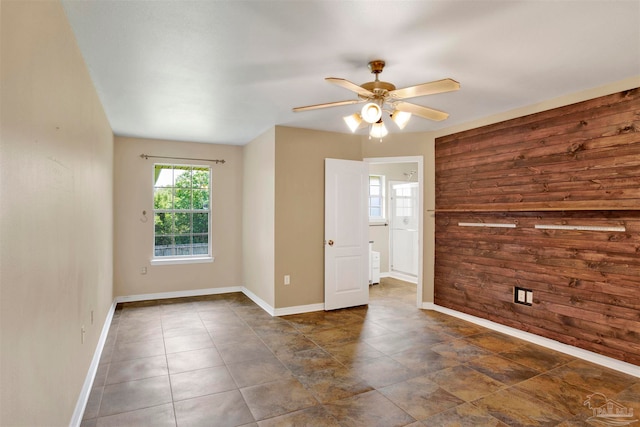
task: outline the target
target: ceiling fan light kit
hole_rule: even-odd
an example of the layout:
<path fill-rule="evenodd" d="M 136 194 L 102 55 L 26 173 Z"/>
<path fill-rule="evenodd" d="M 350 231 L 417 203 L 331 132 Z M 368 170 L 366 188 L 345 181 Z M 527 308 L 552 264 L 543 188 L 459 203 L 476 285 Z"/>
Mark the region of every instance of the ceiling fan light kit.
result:
<path fill-rule="evenodd" d="M 355 131 L 359 129 L 363 122 L 362 117 L 359 113 L 354 113 L 354 114 L 347 116 L 343 117 L 343 119 L 353 134 Z"/>
<path fill-rule="evenodd" d="M 391 118 L 401 131 L 405 128 L 409 121 L 411 117 L 411 113 L 402 111 L 395 110 L 390 116 Z"/>
<path fill-rule="evenodd" d="M 382 112 L 386 111 L 400 130 L 404 130 L 412 115 L 431 120 L 438 121 L 444 120 L 448 117 L 447 113 L 419 105 L 402 101 L 404 99 L 447 92 L 458 90 L 461 85 L 456 81 L 449 78 L 398 89 L 391 83 L 378 80 L 386 62 L 381 60 L 369 61 L 368 67 L 375 76 L 375 80 L 359 85 L 344 79 L 331 77 L 324 79 L 330 82 L 358 94 L 358 99 L 354 100 L 341 101 L 293 108 L 295 112 L 367 102 L 362 108 L 360 113 L 356 113 L 343 117 L 345 122 L 351 131 L 355 132 L 369 123 L 369 137 L 381 139 L 389 133 L 382 120 Z"/>
<path fill-rule="evenodd" d="M 361 112 L 361 116 L 363 120 L 370 124 L 376 123 L 381 119 L 382 115 L 382 109 L 377 103 L 370 102 L 363 106 Z"/>
<path fill-rule="evenodd" d="M 380 140 L 388 134 L 388 131 L 385 126 L 381 118 L 379 121 L 371 125 L 371 127 L 369 137 L 372 138 L 379 138 Z"/>

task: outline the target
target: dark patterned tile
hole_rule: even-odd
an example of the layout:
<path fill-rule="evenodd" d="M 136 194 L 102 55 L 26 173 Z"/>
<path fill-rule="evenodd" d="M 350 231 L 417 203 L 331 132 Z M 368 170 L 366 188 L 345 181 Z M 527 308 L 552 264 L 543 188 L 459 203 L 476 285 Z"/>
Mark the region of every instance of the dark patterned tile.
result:
<path fill-rule="evenodd" d="M 269 357 L 246 362 L 226 364 L 229 370 L 239 388 L 251 386 L 288 378 L 291 376 L 291 372 L 283 365 L 281 361 L 274 357 Z"/>
<path fill-rule="evenodd" d="M 562 411 L 553 406 L 540 401 L 521 391 L 516 389 L 510 388 L 487 396 L 472 403 L 477 407 L 510 426 L 541 426 L 550 427 L 558 424 L 568 418 L 571 415 Z"/>
<path fill-rule="evenodd" d="M 584 410 L 583 403 L 591 393 L 589 390 L 580 387 L 563 381 L 557 377 L 547 374 L 543 374 L 529 380 L 516 385 L 515 388 L 522 392 L 557 408 L 572 416 L 578 414 Z"/>
<path fill-rule="evenodd" d="M 426 377 L 419 377 L 379 389 L 386 397 L 417 420 L 422 420 L 428 417 L 464 403 L 464 401 L 444 390 L 437 384 L 431 381 Z"/>
<path fill-rule="evenodd" d="M 466 366 L 460 365 L 455 367 L 442 370 L 432 374 L 427 374 L 430 379 L 452 394 L 468 402 L 493 393 L 505 387 L 505 385 L 497 381 Z"/>
<path fill-rule="evenodd" d="M 295 379 L 277 381 L 241 389 L 241 392 L 250 410 L 256 420 L 260 420 L 273 417 L 317 405 L 317 400 Z"/>
<path fill-rule="evenodd" d="M 174 402 L 176 418 L 178 426 L 199 427 L 233 427 L 253 422 L 254 419 L 241 394 L 237 389 L 231 391 L 209 395 L 177 402 Z"/>
<path fill-rule="evenodd" d="M 180 336 L 166 337 L 164 340 L 167 354 L 201 349 L 206 348 L 210 348 L 214 346 L 210 336 L 206 333 L 200 333 L 202 334 Z"/>
<path fill-rule="evenodd" d="M 454 359 L 460 363 L 464 363 L 477 358 L 491 355 L 491 352 L 475 345 L 469 343 L 462 339 L 452 341 L 439 344 L 432 346 L 430 349 L 447 358 Z"/>
<path fill-rule="evenodd" d="M 199 370 L 185 372 L 171 375 L 171 384 L 174 401 L 178 401 L 215 393 L 232 390 L 237 388 L 236 384 L 225 366 L 219 366 L 217 367 L 207 368 Z"/>
<path fill-rule="evenodd" d="M 471 367 L 477 371 L 490 377 L 504 384 L 511 385 L 516 384 L 538 375 L 538 371 L 499 356 L 487 356 L 470 361 L 467 366 Z"/>
<path fill-rule="evenodd" d="M 599 392 L 608 396 L 612 396 L 622 391 L 637 382 L 637 378 L 602 366 L 578 359 L 548 372 L 549 375 L 556 377 L 568 383 L 585 389 L 594 392 Z"/>
<path fill-rule="evenodd" d="M 444 357 L 428 348 L 417 348 L 391 355 L 391 358 L 399 362 L 410 369 L 422 373 L 420 374 L 432 373 L 444 369 L 456 366 L 460 363 L 453 359 Z"/>
<path fill-rule="evenodd" d="M 258 427 L 273 427 L 296 426 L 304 427 L 308 426 L 321 427 L 341 427 L 341 425 L 323 406 L 315 406 L 309 408 L 297 411 L 260 421 L 257 423 Z"/>
<path fill-rule="evenodd" d="M 224 363 L 217 350 L 216 348 L 208 348 L 167 354 L 166 358 L 167 358 L 169 373 L 173 374 L 223 365 Z"/>
<path fill-rule="evenodd" d="M 342 365 L 327 352 L 318 347 L 313 349 L 300 351 L 290 355 L 281 356 L 279 357 L 287 368 L 292 371 L 295 375 L 302 375 L 314 372 L 315 371 L 341 367 Z"/>
<path fill-rule="evenodd" d="M 111 363 L 121 361 L 154 356 L 163 355 L 165 354 L 164 340 L 160 339 L 155 339 L 153 340 L 128 342 L 116 344 L 111 359 Z"/>
<path fill-rule="evenodd" d="M 374 390 L 366 393 L 356 395 L 351 397 L 326 404 L 325 407 L 329 413 L 338 420 L 342 426 L 357 427 L 389 427 L 404 426 L 417 420 L 399 408 L 379 392 Z"/>
<path fill-rule="evenodd" d="M 129 412 L 98 418 L 96 427 L 138 427 L 143 425 L 158 427 L 175 427 L 176 424 L 173 406 L 170 402 L 169 404 L 160 405 Z"/>
<path fill-rule="evenodd" d="M 172 402 L 170 383 L 168 375 L 167 376 L 157 377 L 104 386 L 99 412 L 99 417 L 125 412 L 127 412 Z"/>
<path fill-rule="evenodd" d="M 419 376 L 419 373 L 406 367 L 398 362 L 386 356 L 384 357 L 357 362 L 349 366 L 351 372 L 365 380 L 367 383 L 376 388 L 380 388 L 412 378 Z"/>
<path fill-rule="evenodd" d="M 168 373 L 166 358 L 164 355 L 128 360 L 112 363 L 106 378 L 106 385 L 130 381 L 158 376 L 167 375 Z"/>
<path fill-rule="evenodd" d="M 555 368 L 575 360 L 574 357 L 530 343 L 524 343 L 522 346 L 499 353 L 503 357 L 512 360 L 536 370 L 542 372 Z"/>
<path fill-rule="evenodd" d="M 251 338 L 243 337 L 236 341 L 231 341 L 216 345 L 221 356 L 226 363 L 245 362 L 258 359 L 272 357 L 272 353 L 266 345 L 258 338 L 254 336 Z"/>
<path fill-rule="evenodd" d="M 506 424 L 493 417 L 486 411 L 478 408 L 468 403 L 466 403 L 428 418 L 423 421 L 423 426 L 454 427 L 508 427 Z"/>
<path fill-rule="evenodd" d="M 477 346 L 493 352 L 499 352 L 512 350 L 516 349 L 522 345 L 523 341 L 501 333 L 493 331 L 490 331 L 466 337 L 465 341 L 469 342 Z"/>
<path fill-rule="evenodd" d="M 336 345 L 330 345 L 323 348 L 330 353 L 335 358 L 342 363 L 347 363 L 349 364 L 358 361 L 362 361 L 376 358 L 384 356 L 384 354 L 362 341 L 356 341 L 358 342 L 353 342 Z"/>
<path fill-rule="evenodd" d="M 373 388 L 366 383 L 360 378 L 354 375 L 346 368 L 341 367 L 317 371 L 313 371 L 296 377 L 315 397 L 319 401 L 324 403 L 340 399 L 373 390 Z"/>

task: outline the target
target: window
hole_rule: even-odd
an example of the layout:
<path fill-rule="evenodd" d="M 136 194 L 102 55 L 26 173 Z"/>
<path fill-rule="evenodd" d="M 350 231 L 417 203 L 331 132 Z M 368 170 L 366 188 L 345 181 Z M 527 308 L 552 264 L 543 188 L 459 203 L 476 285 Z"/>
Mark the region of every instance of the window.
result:
<path fill-rule="evenodd" d="M 211 259 L 210 233 L 211 214 L 210 210 L 211 190 L 210 182 L 211 168 L 207 166 L 173 165 L 168 164 L 154 164 L 154 260 L 182 260 Z"/>
<path fill-rule="evenodd" d="M 370 222 L 380 222 L 385 220 L 384 201 L 384 176 L 378 175 L 369 175 L 369 218 Z"/>
<path fill-rule="evenodd" d="M 395 216 L 400 217 L 409 217 L 413 215 L 412 196 L 412 188 L 404 185 L 395 188 Z"/>

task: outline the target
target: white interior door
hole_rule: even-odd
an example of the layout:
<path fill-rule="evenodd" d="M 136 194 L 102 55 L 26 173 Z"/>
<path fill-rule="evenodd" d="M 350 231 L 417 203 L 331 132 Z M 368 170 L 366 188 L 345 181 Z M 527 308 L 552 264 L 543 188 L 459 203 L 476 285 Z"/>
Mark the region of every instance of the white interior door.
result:
<path fill-rule="evenodd" d="M 368 199 L 368 165 L 363 162 L 333 159 L 325 159 L 325 310 L 330 310 L 368 304 L 369 292 L 368 269 L 369 265 L 368 248 L 368 215 L 367 211 Z"/>
<path fill-rule="evenodd" d="M 419 222 L 418 201 L 418 189 L 419 187 L 417 182 L 409 182 L 397 183 L 393 182 L 389 184 L 391 188 L 390 220 L 391 230 L 390 241 L 391 251 L 390 256 L 391 270 L 397 272 L 413 276 L 418 276 L 418 256 L 419 252 L 418 243 L 418 226 Z"/>

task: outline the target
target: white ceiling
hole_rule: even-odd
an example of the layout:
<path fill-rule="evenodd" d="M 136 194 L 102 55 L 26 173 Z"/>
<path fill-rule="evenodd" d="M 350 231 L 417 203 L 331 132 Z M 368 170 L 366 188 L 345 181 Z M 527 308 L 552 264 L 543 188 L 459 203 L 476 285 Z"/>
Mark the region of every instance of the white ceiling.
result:
<path fill-rule="evenodd" d="M 275 125 L 348 132 L 341 117 L 359 110 L 355 105 L 295 113 L 292 107 L 357 98 L 352 92 L 325 82 L 324 77 L 341 77 L 358 84 L 373 80 L 366 63 L 373 59 L 383 59 L 388 63 L 380 78 L 400 88 L 449 77 L 462 83 L 458 92 L 414 98 L 413 102 L 449 112 L 450 118 L 440 123 L 414 117 L 403 132 L 436 130 L 549 99 L 640 75 L 640 0 L 569 1 L 458 1 L 454 0 L 392 1 L 267 0 L 153 1 L 63 0 L 63 4 L 115 135 L 228 144 L 244 144 Z"/>

